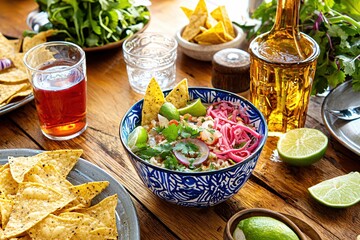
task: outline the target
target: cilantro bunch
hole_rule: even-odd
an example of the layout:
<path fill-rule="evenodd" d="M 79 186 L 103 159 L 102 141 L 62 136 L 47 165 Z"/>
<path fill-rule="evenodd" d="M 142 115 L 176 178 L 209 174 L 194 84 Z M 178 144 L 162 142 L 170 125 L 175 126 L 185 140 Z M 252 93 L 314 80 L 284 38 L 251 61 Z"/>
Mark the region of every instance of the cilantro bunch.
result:
<path fill-rule="evenodd" d="M 360 91 L 360 1 L 356 0 L 302 0 L 300 8 L 299 23 L 300 31 L 305 33 L 312 37 L 319 45 L 321 51 L 317 61 L 317 67 L 314 81 L 312 94 L 322 93 L 329 87 L 335 87 L 346 80 L 352 80 L 354 90 Z M 252 18 L 259 20 L 260 26 L 250 26 L 237 24 L 247 32 L 249 40 L 262 33 L 269 31 L 273 27 L 276 12 L 277 0 L 272 0 L 269 2 L 263 2 L 253 13 Z"/>
<path fill-rule="evenodd" d="M 36 0 L 41 10 L 47 12 L 50 23 L 40 30 L 50 29 L 49 28 L 57 30 L 56 39 L 70 41 L 75 43 L 82 47 L 92 47 L 101 46 L 111 42 L 115 42 L 130 36 L 141 29 L 149 20 L 150 14 L 146 7 L 142 6 L 134 6 L 130 0 Z"/>

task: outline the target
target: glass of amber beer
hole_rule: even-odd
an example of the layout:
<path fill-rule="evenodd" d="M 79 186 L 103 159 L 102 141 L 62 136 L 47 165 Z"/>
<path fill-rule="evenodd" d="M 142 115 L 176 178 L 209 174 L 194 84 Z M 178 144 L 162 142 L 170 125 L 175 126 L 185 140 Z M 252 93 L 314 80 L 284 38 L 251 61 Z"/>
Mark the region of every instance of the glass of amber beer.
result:
<path fill-rule="evenodd" d="M 86 63 L 84 51 L 78 46 L 69 42 L 47 42 L 34 47 L 27 52 L 24 57 L 24 62 L 26 66 L 33 91 L 41 129 L 42 133 L 51 140 L 67 140 L 75 137 L 84 132 L 87 126 L 86 119 Z"/>

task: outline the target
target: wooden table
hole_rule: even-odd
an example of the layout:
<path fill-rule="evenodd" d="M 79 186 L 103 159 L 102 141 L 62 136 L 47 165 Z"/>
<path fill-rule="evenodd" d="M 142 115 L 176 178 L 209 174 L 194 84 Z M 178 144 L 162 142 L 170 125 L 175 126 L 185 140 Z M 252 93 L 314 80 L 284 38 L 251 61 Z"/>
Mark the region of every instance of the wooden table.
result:
<path fill-rule="evenodd" d="M 109 51 L 87 54 L 88 84 L 88 101 L 87 110 L 88 128 L 80 137 L 67 141 L 51 141 L 44 137 L 40 131 L 34 101 L 12 112 L 0 117 L 0 149 L 23 148 L 51 150 L 69 148 L 84 148 L 84 158 L 98 165 L 118 180 L 129 192 L 136 208 L 140 225 L 142 239 L 221 239 L 226 222 L 236 212 L 245 208 L 265 208 L 293 215 L 311 225 L 325 239 L 354 240 L 360 233 L 360 204 L 346 209 L 334 209 L 323 206 L 312 199 L 306 188 L 328 179 L 351 172 L 360 170 L 360 157 L 352 153 L 331 137 L 323 124 L 320 114 L 321 104 L 324 98 L 312 97 L 305 126 L 320 130 L 329 136 L 329 146 L 323 159 L 309 167 L 298 168 L 289 166 L 283 163 L 270 161 L 270 157 L 276 146 L 277 138 L 269 138 L 253 173 L 249 180 L 237 194 L 225 202 L 210 208 L 202 209 L 187 208 L 173 205 L 163 201 L 150 192 L 137 175 L 120 142 L 119 135 L 119 123 L 126 110 L 142 97 L 130 89 L 121 48 Z M 179 7 L 183 4 L 189 6 L 188 1 L 162 0 L 155 0 L 150 8 L 152 15 L 151 24 L 147 31 L 166 32 L 173 35 L 187 21 Z M 0 31 L 7 36 L 18 37 L 27 26 L 25 22 L 27 14 L 37 6 L 32 0 L 1 0 L 0 5 Z M 211 63 L 201 62 L 191 59 L 179 52 L 177 62 L 177 81 L 187 77 L 191 86 L 211 86 Z"/>

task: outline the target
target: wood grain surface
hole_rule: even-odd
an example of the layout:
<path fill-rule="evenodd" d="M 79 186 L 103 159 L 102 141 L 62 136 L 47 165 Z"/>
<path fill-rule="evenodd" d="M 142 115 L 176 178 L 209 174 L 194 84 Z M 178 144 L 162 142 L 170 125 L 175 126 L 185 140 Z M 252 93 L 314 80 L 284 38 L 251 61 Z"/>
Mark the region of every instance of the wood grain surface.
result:
<path fill-rule="evenodd" d="M 141 239 L 221 239 L 227 221 L 234 213 L 245 208 L 266 208 L 295 216 L 312 226 L 324 239 L 355 240 L 360 233 L 360 204 L 346 209 L 334 209 L 323 206 L 312 199 L 306 188 L 325 180 L 354 171 L 360 171 L 360 157 L 351 152 L 331 137 L 324 126 L 320 113 L 323 98 L 313 96 L 311 100 L 306 123 L 306 127 L 319 129 L 329 137 L 329 144 L 326 154 L 322 160 L 308 167 L 298 168 L 270 160 L 271 155 L 276 148 L 277 138 L 269 137 L 252 176 L 237 194 L 225 202 L 210 208 L 187 208 L 174 205 L 163 201 L 150 192 L 137 175 L 120 142 L 119 135 L 119 126 L 121 118 L 131 105 L 143 97 L 131 90 L 129 85 L 121 47 L 113 50 L 86 54 L 88 94 L 87 114 L 88 128 L 80 137 L 66 141 L 51 141 L 44 137 L 40 131 L 36 110 L 33 102 L 0 117 L 0 149 L 23 148 L 50 150 L 68 148 L 84 148 L 83 158 L 95 163 L 119 181 L 129 192 L 136 208 L 141 231 Z M 164 32 L 172 35 L 187 22 L 179 6 L 194 6 L 197 1 L 157 0 L 152 2 L 150 9 L 152 21 L 146 32 Z M 37 7 L 33 0 L 1 0 L 0 5 L 0 32 L 7 36 L 18 37 L 27 27 L 25 22 L 28 13 Z M 211 86 L 211 63 L 196 61 L 178 52 L 176 81 L 187 78 L 190 86 Z"/>

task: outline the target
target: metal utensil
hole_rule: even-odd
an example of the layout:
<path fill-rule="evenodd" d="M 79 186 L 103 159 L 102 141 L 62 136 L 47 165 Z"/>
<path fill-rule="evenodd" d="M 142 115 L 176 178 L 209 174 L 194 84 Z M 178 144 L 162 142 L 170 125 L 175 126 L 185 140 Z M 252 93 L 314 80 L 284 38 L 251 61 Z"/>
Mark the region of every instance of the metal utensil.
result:
<path fill-rule="evenodd" d="M 347 120 L 353 120 L 359 118 L 360 118 L 360 106 L 355 106 L 357 107 L 350 107 L 346 109 L 338 110 L 328 110 L 329 112 L 340 119 Z"/>

